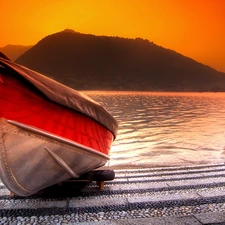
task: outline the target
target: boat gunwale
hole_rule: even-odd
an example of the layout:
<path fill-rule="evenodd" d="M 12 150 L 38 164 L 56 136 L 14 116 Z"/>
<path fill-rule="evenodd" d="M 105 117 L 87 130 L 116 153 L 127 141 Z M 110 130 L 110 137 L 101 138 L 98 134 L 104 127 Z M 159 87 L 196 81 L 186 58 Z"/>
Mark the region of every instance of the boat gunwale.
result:
<path fill-rule="evenodd" d="M 51 138 L 57 141 L 60 141 L 71 146 L 76 147 L 89 153 L 97 155 L 106 159 L 106 160 L 110 160 L 110 157 L 103 153 L 99 152 L 96 150 L 86 146 L 70 140 L 51 133 L 37 128 L 33 126 L 29 126 L 29 125 L 18 122 L 14 120 L 7 120 L 8 123 L 23 129 L 34 132 L 35 133 L 46 136 L 46 137 Z"/>

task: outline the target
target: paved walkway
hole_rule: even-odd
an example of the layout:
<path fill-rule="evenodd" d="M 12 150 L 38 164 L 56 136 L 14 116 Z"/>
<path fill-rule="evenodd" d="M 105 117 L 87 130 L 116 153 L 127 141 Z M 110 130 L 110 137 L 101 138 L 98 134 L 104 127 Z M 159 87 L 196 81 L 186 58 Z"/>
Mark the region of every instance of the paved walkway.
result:
<path fill-rule="evenodd" d="M 49 190 L 30 197 L 24 198 L 10 195 L 9 192 L 0 181 L 0 224 L 80 224 L 84 225 L 91 224 L 119 224 L 123 225 L 128 224 L 134 225 L 143 224 L 188 224 L 192 225 L 197 224 L 225 224 L 225 164 L 217 164 L 215 165 L 200 165 L 196 166 L 137 169 L 116 170 L 116 179 L 110 182 L 106 182 L 104 190 L 99 190 L 94 183 L 90 184 L 77 193 L 77 184 L 49 189 Z"/>

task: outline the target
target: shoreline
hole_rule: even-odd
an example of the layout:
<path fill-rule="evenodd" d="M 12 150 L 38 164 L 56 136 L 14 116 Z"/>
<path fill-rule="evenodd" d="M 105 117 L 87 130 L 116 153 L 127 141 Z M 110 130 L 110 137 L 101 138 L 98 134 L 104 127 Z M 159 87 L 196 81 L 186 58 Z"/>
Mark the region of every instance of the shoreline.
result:
<path fill-rule="evenodd" d="M 225 163 L 225 162 L 212 162 L 202 161 L 200 162 L 191 163 L 175 164 L 167 164 L 161 163 L 163 164 L 155 163 L 150 164 L 134 165 L 107 165 L 107 164 L 97 169 L 98 170 L 104 169 L 115 170 L 130 170 L 149 169 L 157 169 L 164 168 L 162 169 L 177 168 L 182 168 L 201 167 L 206 167 L 216 165 L 224 165 Z"/>

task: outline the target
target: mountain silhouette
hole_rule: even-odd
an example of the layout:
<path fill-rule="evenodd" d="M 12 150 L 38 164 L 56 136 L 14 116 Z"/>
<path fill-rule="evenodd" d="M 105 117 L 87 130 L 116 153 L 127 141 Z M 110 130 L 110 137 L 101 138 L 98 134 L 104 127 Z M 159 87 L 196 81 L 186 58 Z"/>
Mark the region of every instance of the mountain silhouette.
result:
<path fill-rule="evenodd" d="M 5 47 L 1 47 L 0 50 L 0 52 L 4 53 L 6 55 L 13 61 L 14 61 L 19 57 L 25 52 L 31 48 L 32 46 L 15 45 L 6 45 Z"/>
<path fill-rule="evenodd" d="M 141 38 L 131 39 L 118 37 L 98 36 L 80 33 L 67 29 L 67 30 L 50 35 L 44 38 L 18 58 L 16 62 L 20 64 L 42 73 L 63 83 L 73 88 L 80 90 L 121 90 L 144 91 L 225 91 L 225 74 L 210 67 L 197 62 L 174 51 L 158 46 L 152 42 Z"/>

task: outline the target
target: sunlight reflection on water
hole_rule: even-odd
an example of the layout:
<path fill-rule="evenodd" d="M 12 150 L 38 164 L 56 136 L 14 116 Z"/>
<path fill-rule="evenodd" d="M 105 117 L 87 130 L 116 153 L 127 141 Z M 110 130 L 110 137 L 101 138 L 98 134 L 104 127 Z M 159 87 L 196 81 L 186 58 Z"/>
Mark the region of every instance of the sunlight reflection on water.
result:
<path fill-rule="evenodd" d="M 103 104 L 107 109 L 119 122 L 119 130 L 118 135 L 112 147 L 110 165 L 135 166 L 148 166 L 185 165 L 201 163 L 219 163 L 224 162 L 225 157 L 224 153 L 225 139 L 224 135 L 225 129 L 225 93 L 174 93 L 118 92 L 84 92 L 95 100 Z"/>

